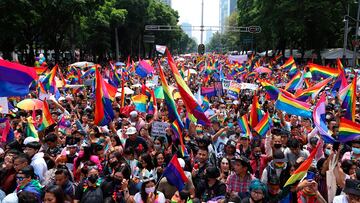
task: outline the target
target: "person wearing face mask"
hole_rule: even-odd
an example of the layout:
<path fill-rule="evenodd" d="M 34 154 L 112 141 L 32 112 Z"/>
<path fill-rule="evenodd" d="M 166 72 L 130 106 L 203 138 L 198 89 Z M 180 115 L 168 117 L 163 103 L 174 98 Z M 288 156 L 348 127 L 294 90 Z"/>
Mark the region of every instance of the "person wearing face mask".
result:
<path fill-rule="evenodd" d="M 156 190 L 156 181 L 153 176 L 149 175 L 150 176 L 143 176 L 141 182 L 142 182 L 141 191 L 135 194 L 134 199 L 136 203 L 165 203 L 166 201 L 164 194 L 161 192 Z"/>
<path fill-rule="evenodd" d="M 77 187 L 75 193 L 74 203 L 94 203 L 103 202 L 104 200 L 103 182 L 101 178 L 99 178 L 99 171 L 97 167 L 98 166 L 93 165 L 91 166 L 87 166 L 87 171 L 86 178 L 82 181 L 80 183 Z"/>
<path fill-rule="evenodd" d="M 343 156 L 342 161 L 347 160 L 353 160 L 357 162 L 360 161 L 360 140 L 355 140 L 351 142 L 351 150 L 350 152 L 346 152 Z"/>
<path fill-rule="evenodd" d="M 254 173 L 255 178 L 256 178 L 260 179 L 263 171 L 267 165 L 268 161 L 268 157 L 266 155 L 262 154 L 261 148 L 259 144 L 254 144 L 252 147 L 253 150 L 252 151 L 250 158 L 250 164 Z"/>
<path fill-rule="evenodd" d="M 261 177 L 261 181 L 266 184 L 267 184 L 270 177 L 270 176 L 275 175 L 280 179 L 281 186 L 283 186 L 287 180 L 290 176 L 289 170 L 289 167 L 287 163 L 287 159 L 285 157 L 284 153 L 280 150 L 276 150 L 273 155 L 273 159 L 263 171 L 263 173 Z"/>

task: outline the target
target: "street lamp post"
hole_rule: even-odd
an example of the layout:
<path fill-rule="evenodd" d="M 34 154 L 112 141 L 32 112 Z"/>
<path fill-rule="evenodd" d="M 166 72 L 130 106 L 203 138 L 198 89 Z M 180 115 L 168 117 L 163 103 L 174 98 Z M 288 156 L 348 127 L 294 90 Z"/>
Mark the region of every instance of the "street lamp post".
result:
<path fill-rule="evenodd" d="M 347 18 L 346 19 L 346 15 L 344 18 L 345 25 L 344 32 L 344 37 L 343 52 L 343 64 L 347 64 L 345 63 L 346 59 L 346 54 L 347 42 L 348 30 L 348 26 L 349 22 Z M 347 14 L 348 16 L 349 14 L 349 5 L 348 3 Z"/>
<path fill-rule="evenodd" d="M 355 65 L 357 57 L 356 51 L 357 53 L 357 48 L 358 42 L 357 44 L 358 34 L 359 27 L 360 11 L 360 0 L 358 0 L 358 8 L 356 21 L 356 25 L 355 30 L 356 28 L 355 35 L 355 41 L 356 43 L 354 47 L 353 60 L 353 64 L 355 69 Z"/>

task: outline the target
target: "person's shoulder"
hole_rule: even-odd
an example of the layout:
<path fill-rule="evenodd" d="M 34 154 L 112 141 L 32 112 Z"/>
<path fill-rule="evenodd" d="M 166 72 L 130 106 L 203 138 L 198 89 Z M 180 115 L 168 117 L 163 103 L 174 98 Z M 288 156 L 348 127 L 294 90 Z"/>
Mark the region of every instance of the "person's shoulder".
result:
<path fill-rule="evenodd" d="M 348 201 L 346 195 L 338 195 L 340 196 L 335 196 L 333 200 L 333 203 L 348 203 Z"/>

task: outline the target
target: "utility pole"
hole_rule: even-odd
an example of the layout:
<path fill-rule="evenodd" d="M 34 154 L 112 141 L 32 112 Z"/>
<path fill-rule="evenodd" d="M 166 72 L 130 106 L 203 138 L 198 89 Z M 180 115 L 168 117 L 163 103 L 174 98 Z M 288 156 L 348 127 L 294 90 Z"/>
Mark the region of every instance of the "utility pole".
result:
<path fill-rule="evenodd" d="M 345 21 L 344 36 L 343 51 L 343 64 L 347 64 L 345 63 L 346 59 L 346 55 L 347 43 L 348 30 L 348 26 L 349 22 L 347 18 L 345 16 L 344 21 Z M 348 16 L 349 14 L 349 5 L 348 3 L 347 14 Z"/>
<path fill-rule="evenodd" d="M 357 13 L 356 24 L 355 39 L 356 45 L 354 47 L 353 64 L 354 68 L 355 68 L 357 56 L 357 50 L 358 42 L 357 44 L 358 34 L 359 27 L 360 11 L 360 0 L 358 0 L 358 9 Z"/>
<path fill-rule="evenodd" d="M 204 26 L 203 22 L 204 12 L 204 0 L 202 0 L 202 4 L 201 15 L 201 30 L 200 28 L 201 34 L 201 44 L 203 44 L 203 36 Z"/>

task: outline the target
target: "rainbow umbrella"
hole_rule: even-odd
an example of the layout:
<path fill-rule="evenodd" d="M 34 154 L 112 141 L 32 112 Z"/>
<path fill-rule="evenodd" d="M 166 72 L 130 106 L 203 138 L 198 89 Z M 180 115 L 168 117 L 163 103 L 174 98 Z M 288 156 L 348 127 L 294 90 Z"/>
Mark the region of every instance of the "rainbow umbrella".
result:
<path fill-rule="evenodd" d="M 19 108 L 25 110 L 35 110 L 42 109 L 43 107 L 43 102 L 41 100 L 37 99 L 25 99 L 21 101 L 17 104 L 18 109 Z"/>

